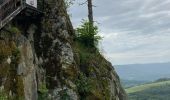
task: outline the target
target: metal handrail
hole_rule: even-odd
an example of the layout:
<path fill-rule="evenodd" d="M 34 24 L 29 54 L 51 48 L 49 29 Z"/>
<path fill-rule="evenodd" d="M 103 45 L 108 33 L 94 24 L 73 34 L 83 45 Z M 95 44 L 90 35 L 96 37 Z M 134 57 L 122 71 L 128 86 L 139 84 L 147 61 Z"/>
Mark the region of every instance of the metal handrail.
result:
<path fill-rule="evenodd" d="M 5 0 L 0 6 L 0 22 L 2 19 L 2 14 L 3 16 L 2 11 L 3 13 L 2 8 L 2 7 L 10 1 L 11 0 Z"/>
<path fill-rule="evenodd" d="M 24 9 L 27 8 L 34 10 L 36 9 L 37 11 L 37 8 L 35 8 L 30 5 L 26 3 L 26 0 L 4 0 L 4 2 L 1 2 L 0 7 L 0 29 L 2 28 L 10 21 L 16 16 Z"/>
<path fill-rule="evenodd" d="M 0 6 L 0 10 L 1 8 L 1 7 L 10 1 L 12 0 L 5 0 Z"/>
<path fill-rule="evenodd" d="M 5 0 L 5 2 L 0 5 L 0 20 L 1 22 L 4 18 L 5 20 L 5 16 L 6 17 L 16 10 L 17 9 L 17 5 L 16 5 L 18 1 L 22 2 L 20 1 L 22 0 Z"/>

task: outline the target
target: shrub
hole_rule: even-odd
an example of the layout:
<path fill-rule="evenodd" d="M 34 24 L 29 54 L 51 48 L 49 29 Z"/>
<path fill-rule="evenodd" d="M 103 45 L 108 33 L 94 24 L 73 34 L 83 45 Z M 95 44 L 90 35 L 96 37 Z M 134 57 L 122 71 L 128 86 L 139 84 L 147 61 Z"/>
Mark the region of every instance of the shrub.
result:
<path fill-rule="evenodd" d="M 59 92 L 61 98 L 59 99 L 62 100 L 72 100 L 68 94 L 67 91 L 67 89 L 63 89 L 63 90 Z"/>
<path fill-rule="evenodd" d="M 45 81 L 44 83 L 40 84 L 40 86 L 38 90 L 42 93 L 44 93 L 48 92 L 48 90 L 46 86 L 46 85 Z"/>
<path fill-rule="evenodd" d="M 101 38 L 98 34 L 97 36 L 98 31 L 98 27 L 96 26 L 92 26 L 90 22 L 84 20 L 82 23 L 82 25 L 76 29 L 76 40 L 77 40 L 86 46 L 90 47 L 94 47 L 97 48 L 98 43 Z"/>
<path fill-rule="evenodd" d="M 82 98 L 88 96 L 90 93 L 92 89 L 91 83 L 90 79 L 89 79 L 82 73 L 81 72 L 77 80 L 76 81 L 76 85 L 79 93 Z"/>
<path fill-rule="evenodd" d="M 48 88 L 47 90 L 46 83 L 44 82 L 40 84 L 38 91 L 39 91 L 38 100 L 47 100 L 48 92 Z"/>

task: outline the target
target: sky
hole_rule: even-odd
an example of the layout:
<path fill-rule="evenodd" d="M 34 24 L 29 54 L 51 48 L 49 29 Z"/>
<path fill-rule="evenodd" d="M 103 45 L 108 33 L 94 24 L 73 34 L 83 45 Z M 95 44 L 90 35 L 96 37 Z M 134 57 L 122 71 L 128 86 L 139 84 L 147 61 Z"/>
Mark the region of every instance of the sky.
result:
<path fill-rule="evenodd" d="M 114 65 L 130 64 L 143 63 L 155 63 L 170 62 L 170 0 L 93 0 L 93 4 L 97 7 L 94 8 L 94 18 L 96 23 L 99 27 L 99 33 L 103 38 L 100 44 L 101 51 L 106 58 Z M 75 27 L 80 26 L 82 19 L 87 19 L 87 10 L 86 5 L 80 7 L 79 3 L 82 3 L 86 0 L 78 0 L 70 7 L 69 11 L 74 28 Z"/>

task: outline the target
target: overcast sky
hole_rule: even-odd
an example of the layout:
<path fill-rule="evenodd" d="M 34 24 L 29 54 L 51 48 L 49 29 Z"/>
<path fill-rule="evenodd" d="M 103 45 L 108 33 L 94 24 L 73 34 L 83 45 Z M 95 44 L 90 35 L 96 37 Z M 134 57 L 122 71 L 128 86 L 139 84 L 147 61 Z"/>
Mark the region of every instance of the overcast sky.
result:
<path fill-rule="evenodd" d="M 97 7 L 94 8 L 94 18 L 98 23 L 100 30 L 99 34 L 104 37 L 101 45 L 103 49 L 102 51 L 108 60 L 109 59 L 113 65 L 122 64 L 145 63 L 150 63 L 169 62 L 170 60 L 170 0 L 92 0 Z M 85 6 L 79 6 L 76 1 L 75 4 L 70 8 L 71 18 L 74 26 L 77 27 L 81 22 L 81 20 L 87 18 L 87 11 Z M 81 3 L 85 0 L 76 0 Z"/>

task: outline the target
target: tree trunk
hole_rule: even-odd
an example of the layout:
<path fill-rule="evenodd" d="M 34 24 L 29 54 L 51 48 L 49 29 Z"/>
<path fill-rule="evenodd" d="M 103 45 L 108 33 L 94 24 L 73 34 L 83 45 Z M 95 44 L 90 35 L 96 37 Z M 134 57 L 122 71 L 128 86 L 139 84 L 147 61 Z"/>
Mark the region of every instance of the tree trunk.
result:
<path fill-rule="evenodd" d="M 94 27 L 93 14 L 93 9 L 92 0 L 87 0 L 88 2 L 88 12 L 89 26 L 89 32 L 92 36 L 92 43 L 93 41 L 92 45 L 93 43 L 92 47 L 96 47 L 95 46 L 94 33 L 95 35 L 94 31 L 93 27 Z"/>
<path fill-rule="evenodd" d="M 93 9 L 92 0 L 87 0 L 88 2 L 88 17 L 89 21 L 93 27 Z"/>

